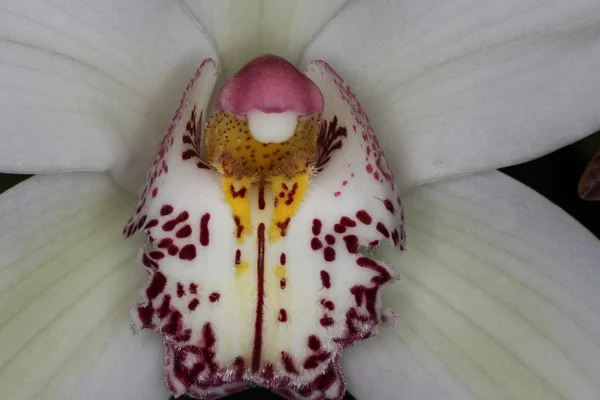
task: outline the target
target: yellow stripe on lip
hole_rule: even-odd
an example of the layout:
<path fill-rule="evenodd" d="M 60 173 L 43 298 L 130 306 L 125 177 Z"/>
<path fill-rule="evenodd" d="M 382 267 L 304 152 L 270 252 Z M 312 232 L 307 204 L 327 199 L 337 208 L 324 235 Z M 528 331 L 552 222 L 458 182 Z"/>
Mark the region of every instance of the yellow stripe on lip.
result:
<path fill-rule="evenodd" d="M 298 121 L 294 135 L 288 140 L 278 143 L 263 143 L 255 139 L 250 132 L 247 121 L 236 118 L 232 112 L 227 111 L 214 114 L 207 124 L 205 131 L 205 159 L 221 174 L 224 199 L 230 206 L 236 226 L 235 236 L 240 244 L 252 233 L 251 213 L 254 207 L 260 208 L 260 204 L 251 204 L 248 194 L 252 185 L 262 185 L 261 190 L 271 190 L 273 207 L 269 207 L 272 213 L 268 237 L 268 241 L 276 241 L 286 236 L 289 225 L 308 189 L 315 162 L 320 116 L 314 115 L 305 121 Z"/>

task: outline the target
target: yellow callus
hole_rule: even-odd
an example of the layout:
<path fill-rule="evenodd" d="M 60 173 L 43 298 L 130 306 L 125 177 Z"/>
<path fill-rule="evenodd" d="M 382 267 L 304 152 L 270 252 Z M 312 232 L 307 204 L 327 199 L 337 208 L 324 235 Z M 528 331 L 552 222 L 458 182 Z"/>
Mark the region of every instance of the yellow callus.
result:
<path fill-rule="evenodd" d="M 264 207 L 265 212 L 271 212 L 268 238 L 272 242 L 286 236 L 289 225 L 308 189 L 316 158 L 317 139 L 319 131 L 320 117 L 316 115 L 303 121 L 298 121 L 294 134 L 288 140 L 278 143 L 263 143 L 255 139 L 250 132 L 247 121 L 236 118 L 232 112 L 218 112 L 208 121 L 205 131 L 205 159 L 222 176 L 222 188 L 225 201 L 230 205 L 236 227 L 235 236 L 240 244 L 252 231 L 252 212 L 262 212 L 263 208 L 260 203 L 254 204 L 255 199 L 249 194 L 258 189 L 260 201 L 270 201 L 269 207 Z"/>

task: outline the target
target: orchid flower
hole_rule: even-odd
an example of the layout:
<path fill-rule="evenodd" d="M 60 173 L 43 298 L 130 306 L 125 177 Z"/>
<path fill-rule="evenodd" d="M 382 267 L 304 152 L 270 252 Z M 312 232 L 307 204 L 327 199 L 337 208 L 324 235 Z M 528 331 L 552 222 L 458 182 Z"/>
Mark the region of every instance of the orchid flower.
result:
<path fill-rule="evenodd" d="M 97 1 L 54 0 L 1 4 L 1 171 L 40 174 L 0 195 L 0 392 L 5 398 L 167 399 L 170 393 L 212 398 L 253 385 L 263 385 L 291 399 L 341 398 L 346 386 L 356 398 L 457 399 L 595 399 L 600 397 L 600 241 L 552 203 L 493 169 L 539 156 L 598 130 L 600 119 L 596 105 L 600 95 L 600 5 L 595 1 L 392 1 L 169 1 L 165 0 Z"/>

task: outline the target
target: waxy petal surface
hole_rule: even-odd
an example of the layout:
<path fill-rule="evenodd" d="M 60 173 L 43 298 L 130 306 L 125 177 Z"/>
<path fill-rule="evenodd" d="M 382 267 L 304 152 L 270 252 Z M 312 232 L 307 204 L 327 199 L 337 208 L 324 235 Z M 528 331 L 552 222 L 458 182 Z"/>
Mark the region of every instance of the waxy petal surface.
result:
<path fill-rule="evenodd" d="M 429 185 L 416 189 L 403 198 L 407 217 L 408 251 L 398 256 L 390 249 L 377 250 L 377 255 L 398 268 L 403 280 L 385 290 L 382 302 L 398 314 L 398 325 L 362 345 L 353 347 L 345 354 L 345 369 L 350 391 L 358 399 L 371 398 L 373 392 L 382 398 L 396 398 L 399 392 L 405 400 L 430 399 L 462 400 L 479 399 L 562 399 L 585 400 L 600 398 L 600 241 L 561 209 L 530 189 L 498 172 L 494 172 Z"/>
<path fill-rule="evenodd" d="M 24 400 L 43 399 L 136 399 L 163 400 L 169 397 L 163 382 L 162 365 L 165 353 L 158 338 L 146 332 L 134 337 L 131 332 L 129 312 L 132 303 L 139 299 L 139 288 L 145 276 L 138 268 L 132 268 L 140 241 L 125 242 L 119 235 L 123 223 L 134 204 L 134 199 L 115 186 L 110 177 L 99 173 L 66 173 L 33 177 L 0 195 L 0 225 L 3 230 L 0 241 L 0 389 L 3 398 Z"/>
<path fill-rule="evenodd" d="M 181 3 L 185 5 L 211 37 L 217 50 L 227 78 L 233 75 L 244 65 L 255 57 L 269 53 L 278 55 L 296 63 L 304 49 L 330 20 L 344 7 L 348 0 L 271 0 L 249 1 L 222 0 L 218 1 L 206 0 L 182 0 Z"/>
<path fill-rule="evenodd" d="M 29 173 L 84 170 L 110 170 L 117 182 L 137 194 L 155 148 L 185 86 L 201 58 L 215 56 L 212 46 L 193 20 L 176 1 L 166 0 L 101 1 L 87 0 L 52 0 L 48 1 L 3 2 L 0 8 L 0 97 L 0 125 L 4 133 L 0 136 L 0 170 L 7 172 L 22 172 Z"/>
<path fill-rule="evenodd" d="M 411 186 L 455 176 L 480 172 L 525 161 L 559 148 L 600 129 L 600 116 L 597 105 L 600 99 L 600 3 L 594 0 L 559 1 L 539 0 L 482 1 L 478 0 L 436 1 L 359 0 L 347 5 L 324 29 L 304 53 L 303 60 L 325 59 L 346 78 L 362 101 L 383 146 L 395 155 L 393 163 L 400 186 Z"/>
<path fill-rule="evenodd" d="M 228 157 L 220 156 L 219 170 L 210 169 L 201 159 L 204 115 L 216 74 L 215 64 L 207 59 L 190 83 L 175 117 L 164 138 L 136 212 L 124 231 L 128 236 L 142 229 L 148 236 L 148 243 L 140 250 L 139 261 L 151 277 L 141 292 L 146 301 L 134 310 L 133 318 L 137 328 L 150 328 L 162 335 L 167 352 L 166 381 L 168 389 L 175 395 L 187 394 L 199 398 L 216 398 L 256 384 L 267 387 L 290 399 L 342 399 L 345 389 L 339 363 L 342 350 L 358 341 L 376 334 L 381 324 L 394 323 L 394 313 L 381 311 L 379 288 L 395 279 L 386 265 L 358 252 L 361 246 L 374 246 L 382 240 L 388 240 L 401 249 L 404 243 L 402 208 L 389 167 L 368 122 L 357 101 L 341 78 L 325 62 L 315 62 L 307 72 L 323 92 L 326 104 L 318 137 L 314 175 L 305 165 L 290 176 L 271 173 L 267 181 L 254 182 L 249 178 L 236 178 L 228 173 Z M 234 117 L 220 114 L 214 124 L 241 125 Z M 348 166 L 348 156 L 356 160 Z"/>

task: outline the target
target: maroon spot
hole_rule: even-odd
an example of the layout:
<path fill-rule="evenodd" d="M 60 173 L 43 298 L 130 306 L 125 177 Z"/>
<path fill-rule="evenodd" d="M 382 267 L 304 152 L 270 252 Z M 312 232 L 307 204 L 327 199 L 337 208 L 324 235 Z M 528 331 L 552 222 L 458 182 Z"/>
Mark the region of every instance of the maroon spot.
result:
<path fill-rule="evenodd" d="M 160 248 L 167 248 L 173 244 L 173 240 L 170 238 L 164 238 L 159 242 L 157 247 Z"/>
<path fill-rule="evenodd" d="M 230 192 L 233 198 L 238 198 L 236 197 L 244 198 L 246 194 L 247 190 L 247 188 L 245 187 L 240 188 L 237 192 L 232 184 L 230 187 Z"/>
<path fill-rule="evenodd" d="M 372 219 L 368 212 L 365 210 L 361 210 L 356 213 L 356 215 L 357 219 L 366 225 L 370 225 L 372 223 Z"/>
<path fill-rule="evenodd" d="M 161 259 L 165 257 L 164 253 L 160 251 L 153 251 L 149 253 L 149 256 L 154 259 L 157 260 Z"/>
<path fill-rule="evenodd" d="M 171 214 L 173 211 L 173 207 L 170 205 L 166 204 L 161 207 L 160 214 L 161 216 L 165 216 Z"/>
<path fill-rule="evenodd" d="M 189 215 L 187 211 L 183 211 L 174 219 L 169 221 L 164 224 L 163 223 L 162 229 L 165 231 L 171 231 L 175 228 L 177 224 L 183 222 L 189 218 Z"/>
<path fill-rule="evenodd" d="M 321 345 L 321 343 L 319 339 L 316 335 L 310 335 L 308 339 L 308 346 L 311 350 L 316 351 L 320 349 Z"/>
<path fill-rule="evenodd" d="M 375 240 L 371 242 L 370 241 L 369 246 L 378 246 L 379 244 L 379 240 Z"/>
<path fill-rule="evenodd" d="M 144 266 L 149 268 L 156 269 L 158 268 L 158 263 L 157 263 L 149 258 L 146 254 L 143 254 L 142 261 L 142 262 Z"/>
<path fill-rule="evenodd" d="M 378 284 L 382 284 L 390 280 L 391 276 L 388 270 L 370 258 L 366 257 L 361 257 L 356 260 L 357 265 L 362 266 L 360 267 L 368 268 L 379 273 L 379 275 L 372 278 L 371 279 L 372 282 Z"/>
<path fill-rule="evenodd" d="M 326 352 L 321 352 L 321 353 L 314 355 L 309 356 L 305 361 L 304 365 L 303 365 L 305 369 L 312 369 L 316 368 L 319 364 L 328 359 L 331 355 L 330 353 Z"/>
<path fill-rule="evenodd" d="M 328 233 L 325 237 L 325 241 L 330 245 L 334 245 L 336 241 L 335 237 L 333 235 L 329 234 Z"/>
<path fill-rule="evenodd" d="M 337 116 L 334 116 L 333 120 L 329 121 L 324 121 L 321 125 L 319 134 L 317 140 L 317 146 L 319 150 L 319 155 L 317 161 L 317 171 L 322 171 L 324 167 L 331 158 L 334 151 L 341 149 L 343 145 L 343 137 L 347 137 L 347 129 L 343 126 L 337 126 Z"/>
<path fill-rule="evenodd" d="M 211 325 L 208 321 L 203 327 L 203 336 L 206 348 L 207 347 L 211 347 L 215 344 L 216 340 L 216 338 L 213 330 Z"/>
<path fill-rule="evenodd" d="M 192 232 L 191 226 L 190 225 L 186 225 L 180 229 L 176 232 L 176 237 L 179 238 L 185 238 L 190 236 Z"/>
<path fill-rule="evenodd" d="M 374 179 L 379 180 L 380 177 L 378 172 L 376 170 L 373 175 Z"/>
<path fill-rule="evenodd" d="M 342 186 L 346 186 L 348 183 L 347 179 L 346 181 L 345 179 L 342 183 Z"/>
<path fill-rule="evenodd" d="M 350 218 L 346 216 L 344 216 L 340 219 L 340 223 L 345 226 L 348 227 L 354 227 L 356 226 L 356 222 Z"/>
<path fill-rule="evenodd" d="M 341 193 L 340 191 L 336 191 L 335 193 L 334 191 L 334 196 L 337 197 L 338 197 L 342 194 Z"/>
<path fill-rule="evenodd" d="M 280 258 L 280 264 L 282 265 L 286 265 L 286 255 L 285 253 L 281 253 Z"/>
<path fill-rule="evenodd" d="M 154 312 L 154 311 L 151 304 L 144 306 L 137 307 L 138 317 L 142 323 L 143 327 L 147 328 L 151 327 L 152 323 L 152 319 Z"/>
<path fill-rule="evenodd" d="M 387 199 L 383 201 L 385 208 L 391 213 L 393 214 L 394 212 L 394 206 L 392 202 L 388 199 Z"/>
<path fill-rule="evenodd" d="M 208 246 L 209 242 L 209 231 L 208 224 L 210 219 L 210 215 L 209 213 L 205 213 L 201 218 L 200 227 L 200 242 L 202 246 Z"/>
<path fill-rule="evenodd" d="M 373 171 L 373 167 L 369 164 L 368 165 L 367 163 L 366 170 L 370 175 Z"/>
<path fill-rule="evenodd" d="M 220 298 L 220 293 L 216 292 L 214 292 L 210 294 L 209 297 L 210 302 L 213 303 L 218 302 Z"/>
<path fill-rule="evenodd" d="M 324 394 L 337 380 L 337 375 L 332 363 L 330 364 L 327 370 L 322 374 L 315 378 L 314 383 L 315 387 Z"/>
<path fill-rule="evenodd" d="M 296 183 L 294 183 L 294 184 L 291 191 L 288 192 L 287 197 L 288 197 L 286 201 L 285 202 L 286 205 L 290 205 L 292 204 L 294 200 L 294 196 L 298 188 L 298 184 Z M 285 186 L 286 191 L 287 189 L 287 187 L 284 183 L 283 186 Z"/>
<path fill-rule="evenodd" d="M 194 310 L 196 309 L 199 304 L 200 303 L 198 299 L 193 299 L 188 305 L 189 310 L 193 311 Z"/>
<path fill-rule="evenodd" d="M 264 195 L 264 190 L 265 190 L 263 181 L 261 181 L 259 185 L 258 200 L 259 211 L 260 210 L 264 210 L 266 206 Z"/>
<path fill-rule="evenodd" d="M 132 236 L 135 231 L 134 225 L 129 225 L 124 228 L 123 233 L 124 233 L 126 237 L 128 237 Z"/>
<path fill-rule="evenodd" d="M 182 159 L 184 160 L 188 160 L 191 158 L 198 156 L 197 152 L 195 150 L 191 149 L 187 150 L 182 153 Z"/>
<path fill-rule="evenodd" d="M 334 319 L 329 316 L 323 316 L 320 320 L 320 324 L 324 327 L 328 327 L 334 324 Z"/>
<path fill-rule="evenodd" d="M 276 226 L 280 229 L 280 233 L 282 237 L 285 237 L 286 236 L 288 227 L 291 220 L 288 216 L 284 222 L 277 222 Z"/>
<path fill-rule="evenodd" d="M 185 294 L 185 292 L 183 284 L 180 282 L 178 282 L 177 285 L 177 296 L 180 298 L 184 296 Z"/>
<path fill-rule="evenodd" d="M 313 369 L 317 367 L 318 365 L 318 363 L 316 357 L 313 356 L 309 356 L 305 361 L 303 365 L 304 368 L 307 369 Z"/>
<path fill-rule="evenodd" d="M 239 249 L 236 250 L 235 260 L 235 264 L 237 265 L 241 264 L 241 250 Z"/>
<path fill-rule="evenodd" d="M 312 232 L 315 236 L 319 235 L 321 231 L 322 225 L 321 221 L 320 220 L 315 218 L 314 220 L 313 218 Z"/>
<path fill-rule="evenodd" d="M 271 381 L 274 377 L 274 368 L 272 364 L 268 363 L 263 367 L 263 369 L 261 374 L 264 380 Z"/>
<path fill-rule="evenodd" d="M 260 223 L 257 230 L 258 235 L 257 240 L 258 249 L 257 253 L 257 302 L 255 323 L 254 340 L 252 352 L 252 358 L 251 371 L 254 373 L 258 372 L 260 365 L 263 341 L 262 335 L 263 331 L 264 305 L 264 273 L 265 251 L 265 227 L 264 223 Z"/>
<path fill-rule="evenodd" d="M 195 245 L 191 244 L 187 244 L 189 245 L 184 246 L 179 253 L 179 258 L 182 259 L 190 261 L 196 258 L 196 249 Z"/>
<path fill-rule="evenodd" d="M 315 237 L 313 237 L 311 241 L 311 248 L 316 251 L 317 250 L 321 249 L 323 245 L 319 239 Z"/>
<path fill-rule="evenodd" d="M 167 278 L 160 272 L 156 272 L 153 276 L 152 280 L 150 284 L 146 290 L 146 294 L 149 300 L 153 300 L 163 291 L 165 287 L 167 282 Z"/>
<path fill-rule="evenodd" d="M 354 254 L 358 252 L 359 242 L 357 236 L 353 235 L 349 235 L 342 237 L 345 242 L 347 250 L 349 253 Z"/>
<path fill-rule="evenodd" d="M 234 221 L 236 225 L 236 236 L 237 238 L 241 238 L 244 228 L 245 227 L 241 224 L 241 220 L 240 217 L 236 215 L 235 217 L 234 215 Z"/>
<path fill-rule="evenodd" d="M 280 287 L 281 289 L 285 289 L 287 283 L 285 278 L 281 278 L 283 279 L 280 279 Z"/>
<path fill-rule="evenodd" d="M 322 284 L 325 288 L 329 289 L 331 285 L 330 277 L 329 273 L 323 270 L 321 270 L 320 273 L 320 279 L 321 277 Z"/>
<path fill-rule="evenodd" d="M 177 246 L 173 245 L 170 245 L 167 250 L 170 255 L 173 256 L 177 255 L 178 251 L 179 253 L 179 248 Z"/>
<path fill-rule="evenodd" d="M 399 233 L 397 229 L 394 229 L 391 234 L 393 242 L 395 246 L 398 246 L 399 242 Z"/>
<path fill-rule="evenodd" d="M 321 302 L 320 302 L 323 307 L 331 311 L 333 311 L 335 308 L 335 306 L 333 302 L 329 300 L 322 299 Z"/>
<path fill-rule="evenodd" d="M 285 309 L 281 309 L 279 310 L 278 321 L 281 322 L 287 322 L 287 313 Z"/>
<path fill-rule="evenodd" d="M 135 228 L 136 230 L 142 228 L 145 223 L 147 219 L 147 216 L 145 215 L 143 215 L 138 222 L 137 226 Z"/>
<path fill-rule="evenodd" d="M 164 319 L 168 314 L 170 309 L 170 302 L 171 298 L 169 294 L 165 294 L 163 298 L 163 301 L 161 305 L 157 311 L 158 311 L 158 315 L 160 319 Z"/>
<path fill-rule="evenodd" d="M 334 225 L 334 231 L 341 234 L 342 232 L 343 234 L 346 230 L 346 227 L 338 223 Z"/>
<path fill-rule="evenodd" d="M 239 356 L 235 358 L 233 365 L 234 365 L 235 373 L 235 379 L 239 381 L 243 379 L 243 376 L 245 368 L 245 362 L 243 358 L 244 357 Z"/>
<path fill-rule="evenodd" d="M 152 196 L 153 198 L 157 196 L 159 190 L 158 188 L 154 188 L 152 191 Z"/>
<path fill-rule="evenodd" d="M 197 293 L 197 289 L 198 287 L 196 283 L 190 283 L 189 287 L 190 293 L 195 294 Z"/>
<path fill-rule="evenodd" d="M 145 229 L 148 229 L 157 226 L 159 222 L 157 219 L 152 219 L 146 224 Z"/>
<path fill-rule="evenodd" d="M 297 375 L 299 374 L 293 362 L 293 360 L 291 356 L 287 353 L 283 351 L 281 353 L 281 361 L 284 368 L 288 373 L 296 374 Z"/>
<path fill-rule="evenodd" d="M 378 222 L 376 227 L 379 232 L 384 236 L 388 239 L 390 235 L 388 230 L 382 222 Z"/>
<path fill-rule="evenodd" d="M 325 261 L 331 262 L 335 260 L 336 256 L 335 250 L 331 247 L 326 247 L 324 250 L 324 257 Z"/>

